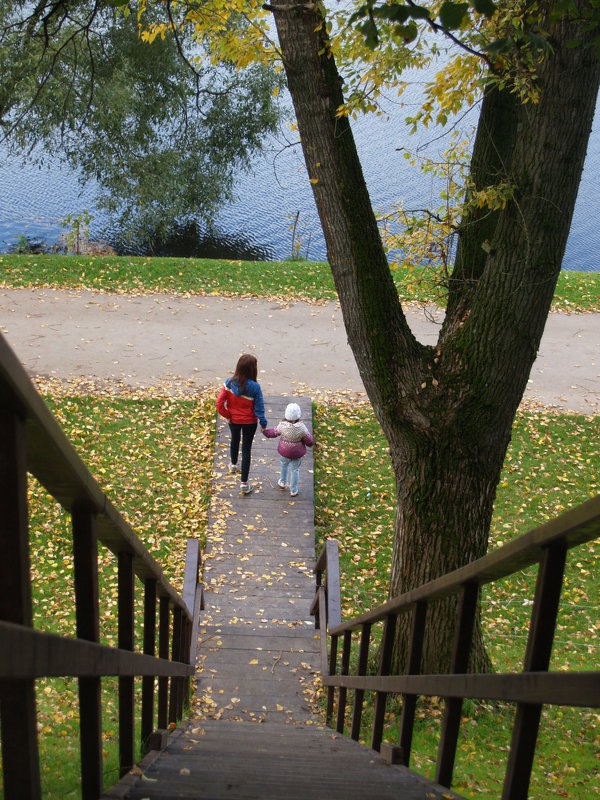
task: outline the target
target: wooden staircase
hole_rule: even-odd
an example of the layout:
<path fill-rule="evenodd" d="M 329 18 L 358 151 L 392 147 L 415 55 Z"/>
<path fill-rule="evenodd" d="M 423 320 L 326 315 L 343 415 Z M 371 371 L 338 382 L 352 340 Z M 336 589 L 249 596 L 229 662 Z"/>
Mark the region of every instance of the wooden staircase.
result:
<path fill-rule="evenodd" d="M 205 607 L 199 626 L 196 690 L 192 717 L 185 726 L 170 736 L 166 750 L 149 754 L 136 772 L 106 793 L 105 797 L 149 798 L 279 798 L 305 800 L 312 798 L 397 798 L 428 800 L 457 796 L 400 766 L 391 766 L 377 753 L 324 727 L 321 712 L 314 708 L 315 683 L 320 657 L 320 637 L 309 611 L 315 594 L 313 569 L 315 559 L 312 450 L 308 452 L 301 467 L 300 494 L 294 498 L 278 487 L 279 463 L 275 440 L 267 440 L 258 432 L 254 443 L 250 479 L 256 490 L 248 496 L 239 494 L 239 475 L 229 473 L 228 430 L 224 420 L 218 420 L 213 493 L 203 574 Z M 283 418 L 286 398 L 267 398 L 266 403 L 269 426 Z M 302 400 L 303 420 L 312 429 L 310 400 Z"/>

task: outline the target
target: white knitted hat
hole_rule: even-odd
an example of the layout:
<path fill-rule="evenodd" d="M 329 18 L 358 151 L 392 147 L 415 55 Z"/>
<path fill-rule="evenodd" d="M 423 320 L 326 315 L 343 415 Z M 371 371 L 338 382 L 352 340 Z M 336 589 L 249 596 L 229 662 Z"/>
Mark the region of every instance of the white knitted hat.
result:
<path fill-rule="evenodd" d="M 287 405 L 285 412 L 285 418 L 286 420 L 294 422 L 300 419 L 301 415 L 301 410 L 299 405 L 295 403 L 291 403 Z"/>

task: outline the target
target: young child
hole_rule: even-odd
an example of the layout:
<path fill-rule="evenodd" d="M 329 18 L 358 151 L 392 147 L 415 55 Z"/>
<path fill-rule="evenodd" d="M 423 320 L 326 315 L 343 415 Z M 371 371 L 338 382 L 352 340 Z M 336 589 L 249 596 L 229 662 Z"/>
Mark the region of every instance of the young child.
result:
<path fill-rule="evenodd" d="M 305 425 L 301 420 L 301 409 L 297 403 L 289 403 L 285 411 L 285 419 L 275 427 L 268 429 L 263 429 L 263 434 L 269 438 L 281 437 L 278 446 L 281 469 L 278 485 L 282 489 L 290 488 L 290 496 L 294 497 L 298 494 L 299 472 L 302 459 L 306 452 L 306 447 L 312 447 L 314 443 L 313 438 Z"/>

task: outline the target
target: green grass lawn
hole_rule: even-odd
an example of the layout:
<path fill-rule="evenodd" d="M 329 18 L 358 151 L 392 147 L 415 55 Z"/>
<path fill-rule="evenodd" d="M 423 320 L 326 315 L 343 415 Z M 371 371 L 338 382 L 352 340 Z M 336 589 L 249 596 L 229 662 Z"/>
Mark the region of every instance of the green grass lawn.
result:
<path fill-rule="evenodd" d="M 312 301 L 325 301 L 337 298 L 328 264 L 313 261 L 259 262 L 182 258 L 120 257 L 113 256 L 0 255 L 0 285 L 15 287 L 24 286 L 42 286 L 64 288 L 82 288 L 112 292 L 117 286 L 119 292 L 152 292 L 178 294 L 212 294 L 238 296 L 263 296 Z M 600 311 L 600 272 L 561 272 L 553 304 L 554 310 L 573 311 Z M 443 304 L 443 298 L 434 276 L 427 271 L 415 272 L 400 269 L 392 272 L 402 302 L 436 303 Z"/>

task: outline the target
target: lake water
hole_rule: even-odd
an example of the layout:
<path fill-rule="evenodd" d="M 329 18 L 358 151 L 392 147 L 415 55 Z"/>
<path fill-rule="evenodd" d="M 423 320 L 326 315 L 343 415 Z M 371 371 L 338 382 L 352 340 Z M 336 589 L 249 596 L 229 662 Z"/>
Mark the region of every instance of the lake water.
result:
<path fill-rule="evenodd" d="M 256 158 L 251 173 L 239 175 L 235 188 L 236 199 L 224 207 L 217 217 L 214 230 L 208 232 L 200 255 L 281 260 L 289 257 L 292 251 L 292 224 L 298 214 L 296 237 L 302 253 L 312 259 L 326 260 L 326 248 L 299 146 L 288 147 L 287 135 L 280 136 L 268 142 L 264 152 Z M 6 251 L 21 235 L 54 244 L 62 232 L 61 219 L 87 209 L 93 214 L 90 237 L 116 242 L 119 232 L 111 228 L 106 217 L 96 207 L 97 190 L 93 183 L 81 188 L 75 174 L 56 162 L 42 168 L 5 157 L 0 165 L 0 251 Z M 407 135 L 403 120 L 419 100 L 417 84 L 407 94 L 404 107 L 389 103 L 387 116 L 363 118 L 354 124 L 355 135 L 372 201 L 376 210 L 386 210 L 402 196 L 406 208 L 421 208 L 438 199 L 439 187 L 408 164 L 398 149 L 404 146 L 414 148 L 428 141 L 422 133 L 419 139 Z M 597 176 L 600 159 L 600 114 L 597 110 L 563 268 L 600 271 L 600 195 Z M 190 255 L 190 244 L 181 236 L 171 242 L 167 254 Z M 431 143 L 427 149 L 442 149 L 443 141 L 437 141 L 441 131 L 427 131 Z M 463 122 L 465 126 L 474 125 L 474 117 Z"/>

